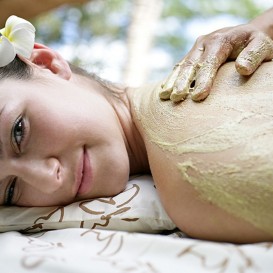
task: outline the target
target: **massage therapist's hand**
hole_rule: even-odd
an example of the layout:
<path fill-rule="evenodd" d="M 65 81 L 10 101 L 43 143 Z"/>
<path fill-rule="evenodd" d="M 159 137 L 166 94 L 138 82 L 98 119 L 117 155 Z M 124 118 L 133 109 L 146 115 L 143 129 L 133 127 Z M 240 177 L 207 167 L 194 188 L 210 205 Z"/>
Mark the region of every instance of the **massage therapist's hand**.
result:
<path fill-rule="evenodd" d="M 270 61 L 273 57 L 273 42 L 269 35 L 272 34 L 268 30 L 268 34 L 260 30 L 256 24 L 252 23 L 221 29 L 204 36 L 200 36 L 196 41 L 193 47 L 183 60 L 175 66 L 173 71 L 167 79 L 162 85 L 162 89 L 160 95 L 160 99 L 169 99 L 175 102 L 182 101 L 190 94 L 193 101 L 200 101 L 205 99 L 209 94 L 216 74 L 220 66 L 228 60 L 235 60 L 235 65 L 238 72 L 242 75 L 250 75 L 256 70 L 263 61 Z M 193 84 L 194 88 L 190 88 Z"/>

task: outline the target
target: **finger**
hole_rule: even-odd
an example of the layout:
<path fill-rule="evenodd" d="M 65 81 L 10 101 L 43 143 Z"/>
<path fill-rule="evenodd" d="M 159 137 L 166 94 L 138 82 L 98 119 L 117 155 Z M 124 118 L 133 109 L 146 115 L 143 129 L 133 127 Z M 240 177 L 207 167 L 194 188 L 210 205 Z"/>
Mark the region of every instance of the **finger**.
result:
<path fill-rule="evenodd" d="M 261 33 L 259 37 L 252 40 L 247 46 L 239 55 L 236 60 L 235 65 L 238 72 L 242 75 L 249 75 L 253 73 L 260 65 L 263 61 L 267 61 L 272 59 L 273 57 L 273 41 L 267 36 Z"/>
<path fill-rule="evenodd" d="M 177 102 L 181 101 L 185 99 L 189 93 L 190 85 L 194 78 L 195 73 L 196 69 L 196 64 L 185 67 L 181 65 L 180 70 L 176 80 L 174 84 L 173 90 L 171 94 L 170 98 L 173 102 Z"/>
<path fill-rule="evenodd" d="M 180 69 L 180 64 L 178 64 L 174 66 L 172 73 L 168 76 L 166 80 L 161 86 L 161 90 L 159 94 L 160 98 L 165 100 L 170 99 L 170 96 L 173 90 L 173 87 L 176 80 L 178 76 Z"/>
<path fill-rule="evenodd" d="M 192 83 L 194 80 L 196 73 L 200 67 L 199 63 L 199 59 L 200 59 L 203 53 L 204 49 L 203 47 L 193 50 L 184 60 L 184 62 L 180 65 L 180 69 L 179 74 L 174 84 L 173 90 L 171 94 L 170 99 L 174 102 L 176 102 L 181 101 L 185 99 L 189 93 L 190 87 Z"/>
<path fill-rule="evenodd" d="M 211 48 L 208 53 L 205 54 L 201 57 L 204 61 L 195 77 L 195 84 L 194 89 L 191 95 L 192 100 L 197 101 L 201 101 L 205 99 L 209 94 L 211 90 L 213 82 L 216 76 L 216 74 L 220 66 L 226 61 L 228 57 L 232 52 L 233 48 L 231 44 L 226 44 L 224 48 L 220 43 L 216 48 Z"/>
<path fill-rule="evenodd" d="M 191 99 L 194 101 L 198 102 L 203 100 L 207 98 L 207 97 L 210 93 L 212 86 L 214 80 L 218 69 L 218 64 L 217 66 L 213 64 L 206 64 L 208 65 L 204 65 L 203 69 L 198 72 L 202 74 L 196 80 L 194 89 L 192 93 L 191 94 Z"/>

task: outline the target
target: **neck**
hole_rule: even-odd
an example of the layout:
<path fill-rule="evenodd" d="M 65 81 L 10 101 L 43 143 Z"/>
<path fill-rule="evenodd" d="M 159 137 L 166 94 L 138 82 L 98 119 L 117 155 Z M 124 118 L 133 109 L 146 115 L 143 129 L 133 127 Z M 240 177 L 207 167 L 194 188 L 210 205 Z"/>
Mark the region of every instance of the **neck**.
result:
<path fill-rule="evenodd" d="M 150 171 L 147 154 L 146 148 L 143 139 L 138 130 L 136 126 L 132 116 L 131 105 L 128 95 L 127 89 L 123 89 L 125 90 L 120 95 L 120 99 L 115 101 L 113 104 L 114 109 L 116 113 L 122 128 L 124 135 L 124 139 L 126 146 L 129 158 L 130 164 L 130 175 L 142 173 L 150 173 Z"/>

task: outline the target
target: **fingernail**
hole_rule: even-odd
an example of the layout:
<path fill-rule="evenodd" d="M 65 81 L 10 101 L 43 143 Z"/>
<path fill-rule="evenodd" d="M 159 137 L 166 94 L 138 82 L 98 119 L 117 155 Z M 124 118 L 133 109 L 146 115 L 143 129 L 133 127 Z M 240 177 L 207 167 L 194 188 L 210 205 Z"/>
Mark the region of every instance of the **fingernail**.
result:
<path fill-rule="evenodd" d="M 164 99 L 165 100 L 170 98 L 170 95 L 172 91 L 171 89 L 167 90 L 164 90 L 160 91 L 159 95 L 160 99 Z"/>
<path fill-rule="evenodd" d="M 191 99 L 194 101 L 198 102 L 203 100 L 206 99 L 209 93 L 209 90 L 207 89 L 196 89 L 198 90 L 194 90 L 191 94 Z"/>
<path fill-rule="evenodd" d="M 247 62 L 249 61 L 243 60 L 239 60 L 239 63 L 238 60 L 235 64 L 236 69 L 238 73 L 242 75 L 247 76 L 251 74 L 252 74 L 253 70 L 252 72 L 253 68 L 251 67 L 251 63 Z"/>
<path fill-rule="evenodd" d="M 171 95 L 170 97 L 171 101 L 176 102 L 182 101 L 185 100 L 189 93 L 189 92 L 184 90 L 178 91 L 179 90 L 174 90 Z"/>
<path fill-rule="evenodd" d="M 170 97 L 170 100 L 174 102 L 179 102 L 184 100 L 186 98 L 180 95 L 182 94 L 180 94 L 172 93 Z"/>

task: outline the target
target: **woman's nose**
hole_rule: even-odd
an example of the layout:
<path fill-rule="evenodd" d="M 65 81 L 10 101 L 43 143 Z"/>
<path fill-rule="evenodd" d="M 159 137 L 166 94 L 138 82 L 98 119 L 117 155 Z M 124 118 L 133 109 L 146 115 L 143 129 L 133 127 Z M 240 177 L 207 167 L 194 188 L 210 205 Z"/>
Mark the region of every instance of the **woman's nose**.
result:
<path fill-rule="evenodd" d="M 20 157 L 12 160 L 11 169 L 12 167 L 12 175 L 16 176 L 21 179 L 26 183 L 39 190 L 45 193 L 52 193 L 59 189 L 62 185 L 63 181 L 60 162 L 55 158 L 53 157 L 45 159 L 37 159 L 33 158 L 29 159 L 28 158 Z"/>

